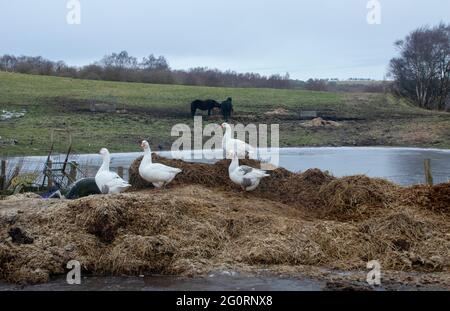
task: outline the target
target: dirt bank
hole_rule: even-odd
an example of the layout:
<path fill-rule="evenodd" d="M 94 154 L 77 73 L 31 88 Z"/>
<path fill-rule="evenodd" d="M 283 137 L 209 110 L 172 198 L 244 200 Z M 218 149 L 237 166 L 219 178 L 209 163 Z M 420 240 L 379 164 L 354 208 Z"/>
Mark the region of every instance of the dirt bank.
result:
<path fill-rule="evenodd" d="M 448 203 L 449 183 L 433 187 L 401 188 L 386 181 L 358 176 L 337 179 L 318 170 L 311 170 L 301 174 L 294 174 L 281 169 L 271 172 L 271 177 L 264 180 L 259 189 L 252 193 L 241 193 L 229 182 L 226 172 L 227 160 L 214 165 L 185 163 L 180 161 L 159 160 L 185 169 L 168 189 L 158 191 L 146 188 L 133 171 L 138 162 L 134 164 L 130 173 L 130 179 L 134 186 L 132 191 L 120 195 L 94 196 L 73 201 L 45 200 L 23 197 L 0 201 L 0 278 L 12 282 L 40 283 L 48 281 L 50 276 L 64 273 L 66 263 L 73 259 L 80 261 L 85 273 L 104 275 L 134 275 L 154 273 L 173 275 L 200 275 L 221 267 L 243 270 L 266 268 L 273 272 L 288 271 L 312 272 L 320 268 L 362 271 L 369 260 L 379 260 L 384 271 L 394 279 L 400 279 L 400 271 L 417 272 L 430 277 L 442 286 L 450 286 L 450 227 Z"/>

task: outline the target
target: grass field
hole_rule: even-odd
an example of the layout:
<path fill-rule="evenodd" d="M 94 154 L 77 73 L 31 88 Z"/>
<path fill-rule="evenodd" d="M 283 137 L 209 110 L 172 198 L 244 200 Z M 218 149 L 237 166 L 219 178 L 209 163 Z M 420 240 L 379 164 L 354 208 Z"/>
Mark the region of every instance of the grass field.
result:
<path fill-rule="evenodd" d="M 0 121 L 1 155 L 39 155 L 46 154 L 50 146 L 51 129 L 62 129 L 71 131 L 75 151 L 81 153 L 95 153 L 104 145 L 114 152 L 139 150 L 137 144 L 140 139 L 150 139 L 153 146 L 161 145 L 167 150 L 176 138 L 169 135 L 172 125 L 179 123 L 192 124 L 188 104 L 193 100 L 211 98 L 221 101 L 229 96 L 233 97 L 235 112 L 233 123 L 280 123 L 280 146 L 361 146 L 374 145 L 450 148 L 450 113 L 431 112 L 412 107 L 388 95 L 380 94 L 349 94 L 288 90 L 197 87 L 97 81 L 6 73 L 0 71 L 0 111 L 27 111 L 23 118 Z M 313 127 L 298 119 L 301 110 L 316 110 L 330 119 L 337 120 L 340 126 Z M 123 113 L 93 113 L 89 111 L 89 103 L 93 100 L 117 103 L 117 108 L 127 110 Z M 66 134 L 57 132 L 54 139 L 59 141 L 59 149 L 66 143 Z M 215 116 L 204 122 L 222 123 L 220 116 Z M 266 113 L 282 107 L 285 113 L 272 115 Z M 15 145 L 6 143 L 13 139 L 17 141 Z"/>

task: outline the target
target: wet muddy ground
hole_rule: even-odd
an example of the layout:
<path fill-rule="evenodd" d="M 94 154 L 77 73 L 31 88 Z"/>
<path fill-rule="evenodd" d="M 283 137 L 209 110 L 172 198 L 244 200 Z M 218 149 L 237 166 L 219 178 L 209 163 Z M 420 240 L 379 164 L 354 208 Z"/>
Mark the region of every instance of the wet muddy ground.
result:
<path fill-rule="evenodd" d="M 388 282 L 379 286 L 371 286 L 366 283 L 358 281 L 344 281 L 340 280 L 328 281 L 299 275 L 294 277 L 282 276 L 255 275 L 243 274 L 232 271 L 216 271 L 204 277 L 197 277 L 193 278 L 172 276 L 163 276 L 159 275 L 135 277 L 119 276 L 95 276 L 83 277 L 79 285 L 69 285 L 63 276 L 52 280 L 48 283 L 35 285 L 20 285 L 0 283 L 0 291 L 22 290 L 28 291 L 124 291 L 196 291 L 387 291 L 444 291 L 449 289 L 435 285 L 412 285 Z"/>

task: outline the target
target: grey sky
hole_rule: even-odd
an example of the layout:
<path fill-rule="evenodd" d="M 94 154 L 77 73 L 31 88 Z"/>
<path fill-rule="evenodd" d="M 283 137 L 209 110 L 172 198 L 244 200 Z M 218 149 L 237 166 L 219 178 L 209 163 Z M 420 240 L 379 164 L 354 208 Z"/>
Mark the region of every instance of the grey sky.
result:
<path fill-rule="evenodd" d="M 420 25 L 450 22 L 450 0 L 379 0 L 382 6 L 382 25 L 370 25 L 366 22 L 367 0 L 111 0 L 80 0 L 82 10 L 81 25 L 67 25 L 66 20 L 66 0 L 0 0 L 0 54 L 9 53 L 17 55 L 41 55 L 53 60 L 63 60 L 72 65 L 84 65 L 100 59 L 104 54 L 126 50 L 132 55 L 140 57 L 153 53 L 166 56 L 173 68 L 184 69 L 196 66 L 258 72 L 265 74 L 289 72 L 292 77 L 302 79 L 336 77 L 342 79 L 353 77 L 383 78 L 389 59 L 396 53 L 392 43 Z"/>

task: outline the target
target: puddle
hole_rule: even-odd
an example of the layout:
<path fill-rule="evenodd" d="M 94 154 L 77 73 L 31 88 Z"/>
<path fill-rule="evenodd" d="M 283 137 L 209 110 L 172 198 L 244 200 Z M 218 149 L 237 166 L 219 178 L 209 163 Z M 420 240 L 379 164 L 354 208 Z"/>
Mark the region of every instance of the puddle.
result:
<path fill-rule="evenodd" d="M 53 280 L 45 284 L 32 285 L 24 286 L 12 284 L 0 283 L 0 291 L 15 291 L 19 290 L 30 291 L 319 291 L 336 289 L 336 287 L 327 286 L 327 280 L 319 280 L 307 277 L 289 277 L 255 276 L 242 275 L 234 272 L 223 271 L 211 273 L 209 276 L 192 278 L 171 276 L 153 276 L 137 277 L 115 276 L 102 277 L 95 276 L 83 277 L 80 285 L 71 285 L 67 284 L 66 279 L 62 277 Z M 442 290 L 441 288 L 393 284 L 372 288 L 362 283 L 352 283 L 350 287 L 358 289 L 370 289 L 379 291 L 392 290 L 406 291 L 429 290 Z M 348 288 L 348 283 L 343 284 Z"/>

